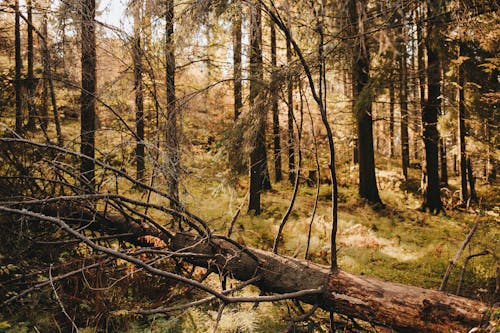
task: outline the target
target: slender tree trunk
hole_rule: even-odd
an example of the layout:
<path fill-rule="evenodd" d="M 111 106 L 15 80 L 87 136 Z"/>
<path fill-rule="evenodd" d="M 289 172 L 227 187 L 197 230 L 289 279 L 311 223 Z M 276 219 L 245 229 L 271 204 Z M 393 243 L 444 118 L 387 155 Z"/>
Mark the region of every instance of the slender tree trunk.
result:
<path fill-rule="evenodd" d="M 250 5 L 250 27 L 251 31 L 250 38 L 251 45 L 250 50 L 250 94 L 249 98 L 251 110 L 254 114 L 255 121 L 253 126 L 256 126 L 255 133 L 252 144 L 253 146 L 250 155 L 250 178 L 249 201 L 249 206 L 248 210 L 256 215 L 261 214 L 261 209 L 260 198 L 264 180 L 266 167 L 265 150 L 265 124 L 266 118 L 260 95 L 262 87 L 263 72 L 262 53 L 261 2 L 259 1 L 253 1 Z"/>
<path fill-rule="evenodd" d="M 389 101 L 390 99 L 389 106 L 389 129 L 390 151 L 390 158 L 394 158 L 395 154 L 394 135 L 394 115 L 395 95 L 394 82 L 392 78 L 391 79 L 389 83 Z"/>
<path fill-rule="evenodd" d="M 15 0 L 14 6 L 15 16 L 15 86 L 16 116 L 15 129 L 18 134 L 22 132 L 23 113 L 22 106 L 22 85 L 21 72 L 22 68 L 21 47 L 20 17 L 19 6 L 19 0 Z"/>
<path fill-rule="evenodd" d="M 365 199 L 374 204 L 382 204 L 379 194 L 375 174 L 375 167 L 373 141 L 373 128 L 371 98 L 372 98 L 369 86 L 368 88 L 370 63 L 368 45 L 363 34 L 358 36 L 354 48 L 354 52 L 352 68 L 353 74 L 353 93 L 355 101 L 355 107 L 354 112 L 357 118 L 358 134 L 359 158 L 359 191 L 360 197 Z M 366 8 L 366 0 L 349 0 L 349 9 L 350 23 L 353 31 L 353 35 L 359 35 L 358 25 L 363 22 Z"/>
<path fill-rule="evenodd" d="M 423 137 L 422 130 L 422 125 L 421 123 L 423 110 L 426 102 L 426 84 L 425 51 L 425 46 L 423 36 L 421 19 L 425 15 L 421 14 L 423 11 L 423 5 L 417 8 L 417 49 L 417 74 L 419 85 L 419 101 L 420 107 L 415 109 L 417 116 L 416 124 L 418 132 L 417 132 L 419 137 Z M 416 154 L 420 150 L 416 149 Z"/>
<path fill-rule="evenodd" d="M 407 59 L 407 47 L 406 42 L 407 42 L 405 26 L 406 22 L 404 15 L 401 17 L 403 26 L 401 28 L 400 52 L 399 63 L 399 79 L 400 83 L 399 87 L 400 89 L 399 94 L 400 100 L 401 122 L 401 133 L 402 165 L 402 169 L 405 180 L 408 180 L 409 154 L 409 146 L 408 123 L 408 90 Z"/>
<path fill-rule="evenodd" d="M 465 82 L 463 66 L 462 64 L 459 64 L 458 73 L 458 135 L 460 154 L 459 152 L 461 183 L 461 200 L 462 204 L 466 204 L 468 199 L 467 178 L 467 167 L 466 144 L 466 138 L 465 140 L 466 133 L 465 120 L 466 116 L 465 101 Z M 459 53 L 462 55 L 462 52 Z"/>
<path fill-rule="evenodd" d="M 447 151 L 446 142 L 445 138 L 441 137 L 439 143 L 440 154 L 439 152 L 440 160 L 440 172 L 441 170 L 440 178 L 440 182 L 441 186 L 447 186 L 448 184 L 447 160 Z"/>
<path fill-rule="evenodd" d="M 243 9 L 241 0 L 234 0 L 233 3 L 232 32 L 233 54 L 233 79 L 234 107 L 234 119 L 236 122 L 240 115 L 243 106 L 242 89 L 242 31 Z M 242 137 L 238 135 L 234 135 L 237 141 L 231 148 L 229 155 L 229 164 L 234 171 L 241 174 L 246 170 L 247 159 L 243 157 L 242 148 Z"/>
<path fill-rule="evenodd" d="M 478 202 L 477 193 L 476 195 L 475 186 L 475 177 L 473 173 L 472 163 L 471 162 L 470 158 L 468 158 L 467 161 L 467 171 L 469 184 L 470 190 L 470 199 L 475 202 Z"/>
<path fill-rule="evenodd" d="M 271 86 L 272 110 L 273 124 L 274 162 L 275 181 L 279 183 L 282 179 L 281 147 L 280 136 L 279 112 L 278 103 L 278 94 L 276 73 L 277 69 L 276 37 L 275 24 L 272 20 L 270 20 L 271 42 L 271 65 L 272 69 Z"/>
<path fill-rule="evenodd" d="M 441 12 L 442 1 L 428 1 L 428 31 L 426 40 L 427 52 L 427 58 L 428 98 L 422 113 L 423 132 L 425 149 L 425 179 L 423 188 L 424 192 L 424 198 L 422 208 L 428 209 L 432 212 L 439 213 L 442 209 L 442 204 L 440 196 L 438 151 L 439 133 L 437 127 L 438 115 L 440 112 L 440 97 L 441 93 L 440 80 L 440 61 L 439 48 L 441 20 L 440 14 Z"/>
<path fill-rule="evenodd" d="M 233 66 L 234 88 L 234 120 L 238 119 L 241 111 L 242 105 L 242 61 L 241 57 L 242 53 L 242 8 L 241 0 L 236 0 L 235 3 L 234 15 L 232 23 L 233 45 Z"/>
<path fill-rule="evenodd" d="M 448 186 L 448 182 L 447 159 L 447 152 L 446 139 L 442 136 L 439 141 L 439 148 L 440 170 L 440 186 Z M 441 91 L 442 96 L 446 96 L 446 82 L 445 84 L 446 66 L 444 58 L 441 64 L 441 87 Z M 441 98 L 441 115 L 445 116 L 446 112 L 446 105 L 445 98 Z"/>
<path fill-rule="evenodd" d="M 32 0 L 26 0 L 27 12 L 27 16 L 29 23 L 27 29 L 27 86 L 28 94 L 27 99 L 28 113 L 28 117 L 27 128 L 31 130 L 35 129 L 35 124 L 36 112 L 34 102 L 35 88 L 33 67 L 34 59 L 33 34 Z"/>
<path fill-rule="evenodd" d="M 175 86 L 175 47 L 173 38 L 174 28 L 174 0 L 166 0 L 166 32 L 165 37 L 166 73 L 167 118 L 166 125 L 166 145 L 168 162 L 167 179 L 167 186 L 168 192 L 174 200 L 170 202 L 170 207 L 174 209 L 178 209 L 179 196 L 180 158 L 180 152 L 177 113 L 178 111 L 176 103 Z"/>
<path fill-rule="evenodd" d="M 81 97 L 81 144 L 80 153 L 92 159 L 84 158 L 81 159 L 80 171 L 82 187 L 89 192 L 93 192 L 95 187 L 95 165 L 93 160 L 95 156 L 95 134 L 96 82 L 96 51 L 95 20 L 95 13 L 96 7 L 95 0 L 86 0 L 82 3 L 81 40 L 81 82 L 82 86 Z"/>
<path fill-rule="evenodd" d="M 287 39 L 286 46 L 286 56 L 288 68 L 287 87 L 287 106 L 288 110 L 287 115 L 287 144 L 288 166 L 288 179 L 291 184 L 295 184 L 295 176 L 296 172 L 295 167 L 295 150 L 294 127 L 294 117 L 293 104 L 294 100 L 293 95 L 293 78 L 291 73 L 292 59 L 292 48 L 290 40 Z M 291 34 L 291 25 L 290 8 L 287 0 L 287 17 L 288 15 L 287 22 L 288 28 Z"/>
<path fill-rule="evenodd" d="M 49 117 L 48 116 L 48 110 L 49 106 L 48 103 L 49 87 L 47 78 L 49 73 L 48 66 L 48 47 L 45 45 L 48 41 L 48 32 L 47 15 L 46 10 L 43 15 L 42 22 L 42 35 L 44 40 L 43 43 L 44 43 L 41 51 L 42 65 L 42 96 L 41 115 L 40 124 L 43 131 L 47 131 Z"/>
<path fill-rule="evenodd" d="M 143 52 L 141 42 L 141 23 L 140 2 L 135 2 L 133 5 L 134 31 L 134 37 L 132 51 L 132 56 L 134 64 L 134 83 L 135 97 L 136 119 L 136 132 L 137 136 L 136 149 L 136 175 L 138 180 L 144 179 L 145 173 L 145 157 L 144 134 L 144 109 L 143 100 L 142 57 Z"/>

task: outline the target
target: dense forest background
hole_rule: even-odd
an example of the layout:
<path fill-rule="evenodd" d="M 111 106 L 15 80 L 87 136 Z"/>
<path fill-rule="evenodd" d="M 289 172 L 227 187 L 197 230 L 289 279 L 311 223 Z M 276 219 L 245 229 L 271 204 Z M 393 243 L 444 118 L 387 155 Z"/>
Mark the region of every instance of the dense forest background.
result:
<path fill-rule="evenodd" d="M 500 318 L 499 201 L 500 13 L 499 2 L 482 0 L 398 1 L 345 0 L 331 1 L 215 0 L 123 0 L 126 10 L 119 25 L 110 25 L 102 19 L 110 15 L 96 0 L 1 0 L 0 9 L 0 332 L 400 332 L 498 331 Z"/>

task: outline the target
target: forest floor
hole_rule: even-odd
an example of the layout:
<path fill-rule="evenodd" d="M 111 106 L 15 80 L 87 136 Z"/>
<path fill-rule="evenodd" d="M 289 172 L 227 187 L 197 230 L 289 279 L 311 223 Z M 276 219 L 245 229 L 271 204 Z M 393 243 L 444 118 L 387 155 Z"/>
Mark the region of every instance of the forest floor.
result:
<path fill-rule="evenodd" d="M 446 291 L 456 293 L 464 257 L 487 250 L 499 254 L 500 193 L 498 184 L 488 184 L 478 179 L 477 192 L 482 201 L 481 209 L 475 203 L 468 209 L 447 209 L 445 214 L 433 215 L 420 211 L 421 196 L 418 190 L 421 170 L 411 168 L 408 182 L 403 180 L 397 161 L 377 156 L 377 177 L 385 209 L 375 208 L 358 199 L 356 185 L 357 169 L 349 164 L 339 166 L 339 205 L 338 250 L 339 266 L 348 272 L 375 277 L 385 280 L 434 289 L 438 289 L 451 257 L 455 255 L 472 226 L 476 216 L 481 215 L 478 229 L 451 274 Z M 248 182 L 246 175 L 234 176 L 227 169 L 226 158 L 216 139 L 212 144 L 203 138 L 200 127 L 184 150 L 181 199 L 189 210 L 206 220 L 215 232 L 225 234 L 236 211 L 241 206 L 241 213 L 235 224 L 232 237 L 243 244 L 267 250 L 271 249 L 280 222 L 290 202 L 292 187 L 287 180 L 273 184 L 273 189 L 264 193 L 262 197 L 263 213 L 259 216 L 247 214 L 245 201 Z M 295 205 L 285 227 L 279 253 L 304 259 L 309 227 L 312 226 L 309 256 L 316 263 L 327 264 L 330 256 L 331 207 L 330 199 L 330 185 L 324 183 L 320 186 L 316 215 L 311 219 L 317 189 L 301 182 Z M 271 304 L 240 304 L 227 306 L 216 332 L 281 332 L 290 324 L 283 318 L 297 316 L 297 306 L 290 302 L 283 301 Z M 211 305 L 200 308 L 193 308 L 175 316 L 158 315 L 146 320 L 130 321 L 127 332 L 209 332 L 217 319 L 217 305 Z M 492 299 L 498 263 L 492 255 L 473 258 L 468 265 L 461 294 L 490 303 L 498 300 Z M 100 154 L 107 156 L 108 163 L 124 163 L 123 156 L 130 156 L 133 144 L 125 145 L 115 132 L 101 130 L 97 138 L 97 147 L 104 147 Z M 328 314 L 318 310 L 308 322 L 298 325 L 297 332 L 327 332 Z M 458 177 L 452 174 L 445 199 L 448 205 L 453 205 L 453 194 L 458 187 Z M 77 121 L 65 121 L 65 131 L 73 136 L 68 142 L 77 140 Z M 128 192 L 131 197 L 140 197 L 144 194 L 130 188 Z M 13 332 L 14 326 L 2 328 L 0 319 L 0 332 Z M 91 327 L 79 332 L 95 332 Z M 17 332 L 21 332 L 22 324 L 17 324 Z M 213 277 L 214 286 L 219 280 Z M 255 288 L 252 293 L 259 294 Z"/>

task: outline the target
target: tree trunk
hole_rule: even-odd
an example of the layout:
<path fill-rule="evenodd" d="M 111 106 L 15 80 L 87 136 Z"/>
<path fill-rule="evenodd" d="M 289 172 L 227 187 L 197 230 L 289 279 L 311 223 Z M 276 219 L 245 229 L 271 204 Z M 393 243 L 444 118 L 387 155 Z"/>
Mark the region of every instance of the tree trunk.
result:
<path fill-rule="evenodd" d="M 178 209 L 179 195 L 180 159 L 180 154 L 177 112 L 175 89 L 175 47 L 173 39 L 174 27 L 174 0 L 166 0 L 166 22 L 165 45 L 166 67 L 166 84 L 167 106 L 166 135 L 167 155 L 168 163 L 167 178 L 166 180 L 168 192 L 174 200 L 170 201 L 170 207 L 174 209 Z"/>
<path fill-rule="evenodd" d="M 95 156 L 95 134 L 96 82 L 96 51 L 95 20 L 95 0 L 86 0 L 82 3 L 81 40 L 81 83 L 82 87 L 81 96 L 81 144 L 80 153 L 93 159 Z M 89 192 L 93 192 L 95 187 L 95 168 L 94 161 L 86 158 L 81 158 L 80 173 L 82 188 Z"/>
<path fill-rule="evenodd" d="M 416 122 L 419 137 L 423 137 L 422 130 L 423 125 L 421 123 L 423 110 L 425 106 L 426 100 L 426 77 L 425 58 L 425 48 L 422 29 L 423 24 L 419 23 L 423 17 L 423 3 L 422 6 L 417 7 L 416 11 L 417 15 L 417 74 L 419 85 L 419 108 L 416 108 L 416 112 L 418 116 Z M 416 152 L 419 150 L 417 148 Z"/>
<path fill-rule="evenodd" d="M 87 211 L 79 206 L 43 205 L 30 207 L 46 216 L 61 216 L 68 224 L 79 223 L 83 220 L 93 220 L 90 229 L 109 234 L 132 233 L 126 240 L 139 246 L 144 246 L 144 236 L 151 235 L 159 238 L 169 245 L 169 249 L 179 254 L 186 252 L 185 260 L 193 265 L 210 268 L 215 272 L 243 281 L 258 277 L 253 284 L 263 292 L 283 294 L 315 289 L 317 293 L 297 298 L 302 301 L 317 306 L 327 311 L 331 311 L 367 321 L 373 324 L 389 327 L 399 332 L 467 332 L 474 327 L 488 324 L 490 315 L 499 311 L 498 307 L 489 307 L 484 303 L 439 291 L 384 281 L 372 277 L 354 275 L 341 270 L 331 271 L 328 267 L 305 260 L 278 255 L 267 251 L 246 247 L 213 234 L 208 238 L 185 233 L 168 234 L 150 226 L 121 216 Z"/>
<path fill-rule="evenodd" d="M 27 98 L 28 114 L 27 128 L 31 130 L 35 129 L 35 123 L 36 113 L 34 101 L 35 89 L 33 68 L 34 62 L 33 32 L 33 27 L 32 4 L 32 0 L 26 0 L 28 24 L 27 31 L 27 86 L 28 94 Z"/>
<path fill-rule="evenodd" d="M 374 204 L 381 204 L 375 174 L 375 167 L 373 141 L 373 123 L 372 119 L 371 92 L 368 86 L 369 80 L 369 71 L 370 63 L 368 45 L 364 35 L 359 35 L 357 38 L 353 51 L 353 93 L 355 101 L 355 105 L 354 112 L 357 118 L 358 136 L 359 158 L 359 191 L 360 197 L 365 199 Z M 367 3 L 363 0 L 349 0 L 349 13 L 353 36 L 355 36 L 359 34 L 358 25 L 363 22 Z"/>
<path fill-rule="evenodd" d="M 242 83 L 241 79 L 242 75 L 242 58 L 241 60 L 242 50 L 241 40 L 242 38 L 242 9 L 241 0 L 236 0 L 235 3 L 234 15 L 232 23 L 233 43 L 233 66 L 234 88 L 234 120 L 238 119 L 241 111 L 242 105 Z"/>
<path fill-rule="evenodd" d="M 394 158 L 395 154 L 394 135 L 394 115 L 395 95 L 394 82 L 392 78 L 391 79 L 389 83 L 389 101 L 390 99 L 389 106 L 389 129 L 390 151 L 390 158 Z"/>
<path fill-rule="evenodd" d="M 272 69 L 271 80 L 271 90 L 272 106 L 273 128 L 273 133 L 274 153 L 273 155 L 274 159 L 274 163 L 275 181 L 279 183 L 282 179 L 281 147 L 280 136 L 279 112 L 278 101 L 278 94 L 276 73 L 277 69 L 276 37 L 275 25 L 274 21 L 270 20 L 271 44 L 271 65 Z"/>
<path fill-rule="evenodd" d="M 465 139 L 466 133 L 465 120 L 466 116 L 465 101 L 465 88 L 464 90 L 465 82 L 463 65 L 459 63 L 458 74 L 458 131 L 460 164 L 461 186 L 461 192 L 460 192 L 462 204 L 466 204 L 468 199 L 467 178 L 467 168 L 466 143 Z M 462 55 L 462 52 L 459 53 Z"/>
<path fill-rule="evenodd" d="M 262 107 L 261 94 L 263 74 L 262 51 L 261 5 L 259 1 L 255 1 L 250 4 L 250 27 L 251 31 L 250 38 L 251 45 L 250 50 L 250 92 L 249 99 L 251 112 L 253 112 L 255 121 L 252 125 L 256 127 L 252 143 L 252 149 L 250 155 L 250 178 L 249 201 L 248 211 L 258 216 L 261 212 L 260 198 L 265 176 L 266 164 L 265 153 L 266 155 L 265 136 L 265 111 Z"/>
<path fill-rule="evenodd" d="M 464 332 L 484 322 L 487 305 L 476 301 L 442 292 L 384 281 L 364 276 L 358 276 L 339 270 L 333 273 L 326 267 L 303 260 L 278 255 L 262 250 L 248 248 L 244 251 L 225 240 L 215 239 L 208 242 L 188 234 L 177 234 L 173 240 L 171 250 L 176 251 L 188 248 L 190 252 L 208 255 L 216 255 L 213 261 L 196 257 L 188 259 L 191 263 L 202 266 L 224 267 L 233 278 L 244 281 L 256 276 L 262 277 L 255 283 L 263 292 L 284 293 L 295 292 L 307 289 L 324 288 L 320 294 L 301 298 L 301 301 L 311 304 L 315 304 L 327 311 L 333 311 L 397 330 L 401 332 Z M 252 257 L 244 253 L 249 253 L 258 259 L 258 264 Z"/>
<path fill-rule="evenodd" d="M 428 97 L 422 113 L 422 118 L 423 132 L 425 151 L 425 160 L 424 173 L 426 175 L 423 188 L 424 192 L 423 209 L 428 209 L 432 212 L 437 213 L 442 210 L 442 203 L 440 199 L 438 151 L 439 133 L 437 127 L 438 116 L 440 108 L 440 97 L 441 93 L 440 82 L 440 57 L 439 53 L 440 29 L 440 15 L 441 1 L 436 2 L 428 1 L 428 32 L 426 40 L 427 52 L 427 61 Z"/>
<path fill-rule="evenodd" d="M 136 119 L 136 130 L 137 138 L 135 154 L 136 156 L 136 175 L 138 180 L 142 180 L 145 175 L 145 157 L 144 134 L 144 116 L 143 93 L 142 64 L 142 59 L 141 30 L 141 23 L 140 2 L 133 3 L 134 35 L 132 50 L 132 55 L 134 66 L 134 83 L 135 97 Z"/>
<path fill-rule="evenodd" d="M 293 92 L 292 62 L 292 50 L 291 41 L 287 38 L 286 45 L 286 56 L 288 68 L 287 83 L 287 144 L 288 166 L 288 179 L 291 184 L 295 184 L 295 176 L 296 172 L 295 167 L 295 146 L 294 131 Z M 289 0 L 287 0 L 287 22 L 288 28 L 291 34 L 291 20 L 290 13 Z"/>
<path fill-rule="evenodd" d="M 47 130 L 49 118 L 48 115 L 48 110 L 49 106 L 48 103 L 49 87 L 47 78 L 49 74 L 48 65 L 49 67 L 48 60 L 49 62 L 48 55 L 47 39 L 48 37 L 48 22 L 47 14 L 46 10 L 43 14 L 41 31 L 44 40 L 42 43 L 43 46 L 41 50 L 42 68 L 42 101 L 41 110 L 40 125 L 43 131 Z"/>
<path fill-rule="evenodd" d="M 21 72 L 22 68 L 21 47 L 20 17 L 19 6 L 19 0 L 16 0 L 14 4 L 15 18 L 15 97 L 16 111 L 15 116 L 16 120 L 15 125 L 15 130 L 18 134 L 22 133 L 23 112 L 22 107 L 22 85 Z"/>
<path fill-rule="evenodd" d="M 402 169 L 405 180 L 408 180 L 409 154 L 409 146 L 408 123 L 408 86 L 407 79 L 408 81 L 407 68 L 407 57 L 406 44 L 407 40 L 405 27 L 406 21 L 403 13 L 401 18 L 403 26 L 401 28 L 401 38 L 399 46 L 400 50 L 399 65 L 399 79 L 400 83 L 399 87 L 400 89 L 399 93 L 400 101 L 401 123 L 401 133 L 402 165 Z"/>
<path fill-rule="evenodd" d="M 448 184 L 447 160 L 447 152 L 446 141 L 443 137 L 442 139 L 441 137 L 439 146 L 440 152 L 440 171 L 441 169 L 440 182 L 441 186 L 447 186 Z"/>
<path fill-rule="evenodd" d="M 470 158 L 468 158 L 467 161 L 467 171 L 469 184 L 470 190 L 470 199 L 475 202 L 477 203 L 478 201 L 477 195 L 475 189 L 475 177 L 473 173 L 472 163 L 471 162 Z"/>

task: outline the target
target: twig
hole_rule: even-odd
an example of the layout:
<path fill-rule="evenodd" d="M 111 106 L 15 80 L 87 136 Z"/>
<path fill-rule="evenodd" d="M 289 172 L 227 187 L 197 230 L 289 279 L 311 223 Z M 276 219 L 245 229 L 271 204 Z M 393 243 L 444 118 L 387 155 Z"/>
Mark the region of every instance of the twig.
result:
<path fill-rule="evenodd" d="M 51 269 L 52 267 L 52 263 L 49 268 L 49 278 L 50 284 L 54 292 L 55 297 L 60 306 L 63 313 L 68 319 L 71 323 L 73 327 L 72 332 L 74 328 L 74 331 L 75 329 L 77 333 L 79 332 L 78 328 L 71 317 L 69 315 L 66 311 L 64 305 L 60 299 L 58 295 L 52 279 Z"/>
<path fill-rule="evenodd" d="M 475 223 L 463 242 L 460 248 L 455 255 L 449 262 L 449 264 L 439 289 L 440 291 L 444 291 L 446 287 L 448 280 L 452 270 L 455 266 L 457 262 L 464 250 L 467 245 L 470 241 L 476 230 L 479 224 L 479 214 L 475 217 L 474 223 Z"/>
<path fill-rule="evenodd" d="M 456 295 L 460 295 L 461 289 L 463 285 L 465 273 L 466 271 L 466 267 L 470 259 L 474 258 L 475 257 L 487 255 L 492 253 L 488 250 L 486 250 L 479 253 L 474 254 L 470 255 L 465 258 L 461 273 L 460 279 L 459 283 L 457 287 Z"/>

